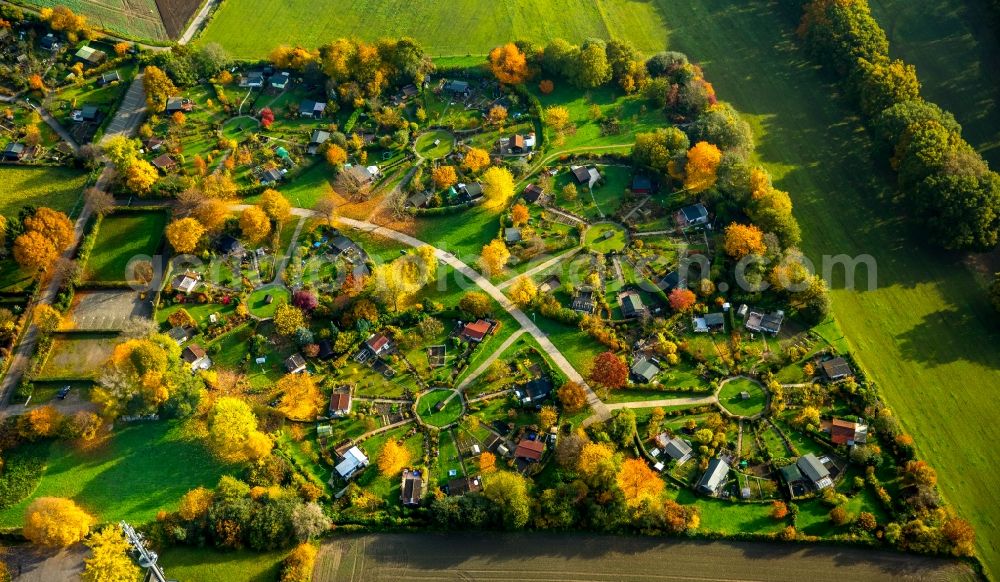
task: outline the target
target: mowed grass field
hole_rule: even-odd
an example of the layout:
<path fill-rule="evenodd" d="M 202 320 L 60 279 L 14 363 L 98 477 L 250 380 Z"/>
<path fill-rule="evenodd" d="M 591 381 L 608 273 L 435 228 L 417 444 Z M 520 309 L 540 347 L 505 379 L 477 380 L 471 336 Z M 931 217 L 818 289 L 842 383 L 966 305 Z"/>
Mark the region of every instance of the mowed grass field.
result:
<path fill-rule="evenodd" d="M 915 65 L 922 84 L 922 95 L 952 112 L 962 125 L 965 138 L 983 154 L 994 169 L 1000 167 L 1000 79 L 1000 37 L 996 32 L 1000 19 L 990 8 L 986 0 L 869 0 L 873 14 L 889 36 L 891 55 Z"/>
<path fill-rule="evenodd" d="M 188 490 L 201 486 L 213 487 L 221 476 L 232 469 L 212 458 L 201 440 L 185 435 L 181 423 L 161 422 L 136 424 L 116 429 L 111 438 L 90 451 L 81 451 L 62 441 L 51 444 L 45 470 L 38 488 L 29 498 L 0 512 L 0 527 L 21 527 L 25 510 L 33 499 L 46 496 L 72 498 L 103 523 L 125 519 L 137 525 L 153 521 L 159 509 L 175 510 L 180 499 Z"/>
<path fill-rule="evenodd" d="M 356 2 L 319 3 L 302 0 L 275 2 L 268 0 L 224 0 L 200 38 L 202 42 L 221 42 L 234 57 L 248 59 L 263 58 L 279 43 L 317 47 L 339 37 L 352 37 L 370 41 L 385 37 L 411 36 L 433 55 L 454 56 L 486 53 L 491 47 L 516 39 L 528 39 L 543 42 L 559 37 L 576 42 L 589 38 L 629 38 L 640 50 L 651 52 L 663 49 L 666 45 L 665 22 L 655 2 L 635 0 L 509 0 L 502 2 L 467 0 L 410 2 L 405 0 L 360 0 Z"/>
<path fill-rule="evenodd" d="M 700 62 L 722 98 L 731 101 L 755 126 L 759 160 L 773 172 L 776 186 L 791 193 L 803 229 L 804 249 L 812 258 L 843 253 L 853 256 L 871 254 L 877 261 L 877 289 L 867 291 L 867 277 L 862 269 L 855 290 L 845 290 L 838 281 L 832 294 L 836 317 L 865 369 L 874 377 L 907 430 L 914 435 L 921 456 L 938 468 L 939 482 L 948 500 L 976 526 L 981 554 L 987 566 L 1000 564 L 1000 509 L 994 501 L 1000 482 L 995 444 L 1000 435 L 1000 350 L 1000 320 L 990 307 L 984 290 L 956 256 L 924 248 L 921 234 L 908 226 L 900 208 L 889 201 L 893 191 L 885 160 L 874 157 L 871 141 L 854 115 L 854 107 L 800 49 L 794 37 L 799 8 L 774 2 L 746 3 L 735 0 L 683 3 L 658 1 L 671 27 L 670 48 L 686 52 Z"/>
<path fill-rule="evenodd" d="M 102 220 L 95 244 L 86 267 L 88 280 L 101 282 L 126 280 L 126 272 L 129 261 L 138 256 L 151 257 L 155 252 L 163 236 L 163 231 L 167 222 L 167 213 L 153 211 L 149 212 L 113 214 Z"/>
<path fill-rule="evenodd" d="M 25 167 L 3 166 L 0 170 L 0 215 L 10 218 L 16 217 L 21 208 L 27 205 L 44 206 L 69 213 L 76 207 L 86 184 L 86 174 L 78 170 L 55 167 Z"/>

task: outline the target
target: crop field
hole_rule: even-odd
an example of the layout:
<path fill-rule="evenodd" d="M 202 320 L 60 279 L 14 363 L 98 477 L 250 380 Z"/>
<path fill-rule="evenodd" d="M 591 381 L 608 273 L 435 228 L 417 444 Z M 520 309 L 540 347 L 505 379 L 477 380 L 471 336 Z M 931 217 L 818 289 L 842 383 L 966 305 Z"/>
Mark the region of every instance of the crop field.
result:
<path fill-rule="evenodd" d="M 123 281 L 127 279 L 126 274 L 128 263 L 137 256 L 151 257 L 155 252 L 162 238 L 168 215 L 162 212 L 144 212 L 138 213 L 113 214 L 102 220 L 94 248 L 87 265 L 87 278 L 93 281 Z"/>
<path fill-rule="evenodd" d="M 75 12 L 86 16 L 89 22 L 99 28 L 131 38 L 146 39 L 156 41 L 168 41 L 168 33 L 163 23 L 155 0 L 26 0 L 27 4 L 39 7 L 54 7 L 58 5 L 66 6 Z"/>
<path fill-rule="evenodd" d="M 21 208 L 28 205 L 39 206 L 46 206 L 69 213 L 73 210 L 81 196 L 86 182 L 86 174 L 80 171 L 66 168 L 46 167 L 33 168 L 6 166 L 0 169 L 0 215 L 10 218 L 16 216 Z"/>
<path fill-rule="evenodd" d="M 1000 37 L 996 35 L 997 18 L 985 0 L 869 0 L 873 14 L 888 34 L 891 55 L 916 66 L 924 97 L 951 111 L 962 126 L 964 137 L 984 155 L 994 169 L 1000 166 L 1000 85 L 996 80 L 1000 74 Z"/>
<path fill-rule="evenodd" d="M 306 0 L 290 0 L 278 3 L 267 0 L 224 0 L 201 36 L 202 41 L 222 43 L 236 58 L 264 58 L 277 43 L 315 47 L 339 37 L 354 37 L 370 41 L 385 37 L 412 36 L 433 55 L 485 54 L 493 46 L 520 38 L 543 42 L 559 37 L 578 43 L 589 37 L 630 39 L 641 51 L 654 52 L 666 47 L 666 23 L 655 2 L 632 0 L 510 0 L 506 2 L 484 2 L 477 0 L 410 2 L 403 0 L 363 0 L 358 2 L 317 4 Z"/>
<path fill-rule="evenodd" d="M 160 509 L 173 510 L 185 492 L 199 486 L 214 486 L 229 467 L 213 459 L 201 442 L 184 434 L 183 424 L 159 422 L 118 428 L 110 440 L 89 451 L 76 450 L 70 443 L 56 442 L 51 445 L 42 479 L 36 491 L 26 500 L 0 512 L 0 527 L 21 526 L 25 509 L 32 499 L 44 496 L 68 497 L 77 501 L 101 522 L 113 522 L 124 518 L 137 525 L 152 521 Z"/>
<path fill-rule="evenodd" d="M 437 580 L 467 579 L 484 580 L 613 580 L 627 582 L 666 580 L 723 580 L 750 579 L 768 581 L 801 580 L 805 571 L 811 580 L 892 580 L 915 577 L 955 580 L 974 580 L 968 567 L 948 560 L 847 547 L 791 546 L 773 543 L 726 543 L 564 534 L 461 534 L 389 534 L 358 537 L 352 536 L 324 542 L 312 580 L 327 582 L 378 582 L 410 579 Z M 211 580 L 215 578 L 190 578 L 190 580 Z"/>
<path fill-rule="evenodd" d="M 837 319 L 862 365 L 876 380 L 907 431 L 914 435 L 920 455 L 938 468 L 939 482 L 948 500 L 978 529 L 979 548 L 987 566 L 1000 563 L 1000 510 L 992 501 L 1000 481 L 996 471 L 994 442 L 1000 439 L 1000 427 L 993 421 L 1000 413 L 1000 351 L 1000 325 L 975 277 L 953 256 L 922 248 L 921 235 L 907 226 L 900 210 L 889 201 L 892 191 L 884 160 L 874 158 L 871 143 L 849 105 L 797 46 L 793 32 L 799 17 L 797 5 L 784 8 L 777 2 L 753 4 L 731 0 L 723 2 L 661 3 L 672 26 L 671 48 L 686 52 L 703 64 L 719 95 L 734 104 L 754 126 L 759 160 L 774 174 L 776 186 L 791 193 L 803 231 L 804 249 L 813 258 L 842 253 L 852 256 L 871 254 L 877 261 L 877 288 L 868 291 L 867 274 L 861 269 L 855 291 L 844 289 L 841 281 L 834 281 L 832 297 Z"/>

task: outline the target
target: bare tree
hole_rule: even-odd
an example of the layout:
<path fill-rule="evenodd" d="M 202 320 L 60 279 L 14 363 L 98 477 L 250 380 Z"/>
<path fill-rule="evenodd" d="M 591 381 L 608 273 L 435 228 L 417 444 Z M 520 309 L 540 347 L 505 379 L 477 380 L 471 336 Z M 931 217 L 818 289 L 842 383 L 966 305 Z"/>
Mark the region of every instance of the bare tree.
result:
<path fill-rule="evenodd" d="M 86 204 L 90 206 L 94 213 L 104 216 L 115 207 L 115 201 L 113 195 L 106 191 L 95 188 L 88 188 L 84 193 Z"/>
<path fill-rule="evenodd" d="M 372 190 L 371 181 L 352 169 L 340 172 L 336 180 L 337 190 L 352 201 L 365 201 L 371 196 Z"/>
<path fill-rule="evenodd" d="M 335 221 L 337 217 L 337 200 L 331 195 L 327 195 L 317 201 L 313 208 L 314 213 L 319 220 L 321 224 L 332 225 Z"/>
<path fill-rule="evenodd" d="M 176 195 L 177 203 L 174 208 L 174 214 L 181 218 L 189 216 L 197 209 L 204 199 L 202 192 L 194 188 L 190 188 L 181 192 Z"/>

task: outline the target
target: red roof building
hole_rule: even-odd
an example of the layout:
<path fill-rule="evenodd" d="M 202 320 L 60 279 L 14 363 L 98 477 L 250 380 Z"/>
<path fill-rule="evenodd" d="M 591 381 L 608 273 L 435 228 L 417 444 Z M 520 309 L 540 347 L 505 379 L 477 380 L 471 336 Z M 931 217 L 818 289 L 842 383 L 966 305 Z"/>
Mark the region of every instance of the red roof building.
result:
<path fill-rule="evenodd" d="M 490 331 L 491 329 L 491 323 L 485 320 L 478 320 L 478 322 L 466 324 L 463 328 L 461 335 L 461 338 L 466 341 L 473 342 L 481 342 Z"/>
<path fill-rule="evenodd" d="M 351 394 L 346 392 L 335 392 L 331 395 L 330 408 L 330 413 L 334 416 L 344 416 L 350 413 L 351 407 L 352 405 Z"/>
<path fill-rule="evenodd" d="M 369 340 L 368 339 L 367 345 L 372 352 L 376 355 L 379 355 L 389 347 L 389 340 L 387 336 L 383 335 L 380 335 Z"/>
<path fill-rule="evenodd" d="M 834 419 L 831 424 L 830 429 L 831 441 L 837 445 L 846 445 L 850 446 L 859 443 L 865 443 L 867 440 L 867 426 L 853 422 L 840 419 Z"/>
<path fill-rule="evenodd" d="M 545 449 L 543 441 L 523 439 L 518 444 L 515 453 L 515 457 L 529 461 L 536 462 L 540 460 Z"/>

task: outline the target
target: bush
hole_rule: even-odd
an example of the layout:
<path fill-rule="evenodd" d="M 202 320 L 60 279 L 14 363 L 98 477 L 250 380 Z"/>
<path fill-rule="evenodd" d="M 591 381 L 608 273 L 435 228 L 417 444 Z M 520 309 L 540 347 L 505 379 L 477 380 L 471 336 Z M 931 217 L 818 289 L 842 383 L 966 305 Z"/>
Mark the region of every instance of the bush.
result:
<path fill-rule="evenodd" d="M 5 460 L 0 478 L 0 510 L 14 505 L 22 500 L 32 493 L 40 481 L 44 467 L 44 459 L 34 454 L 35 448 L 22 447 L 12 451 Z"/>

